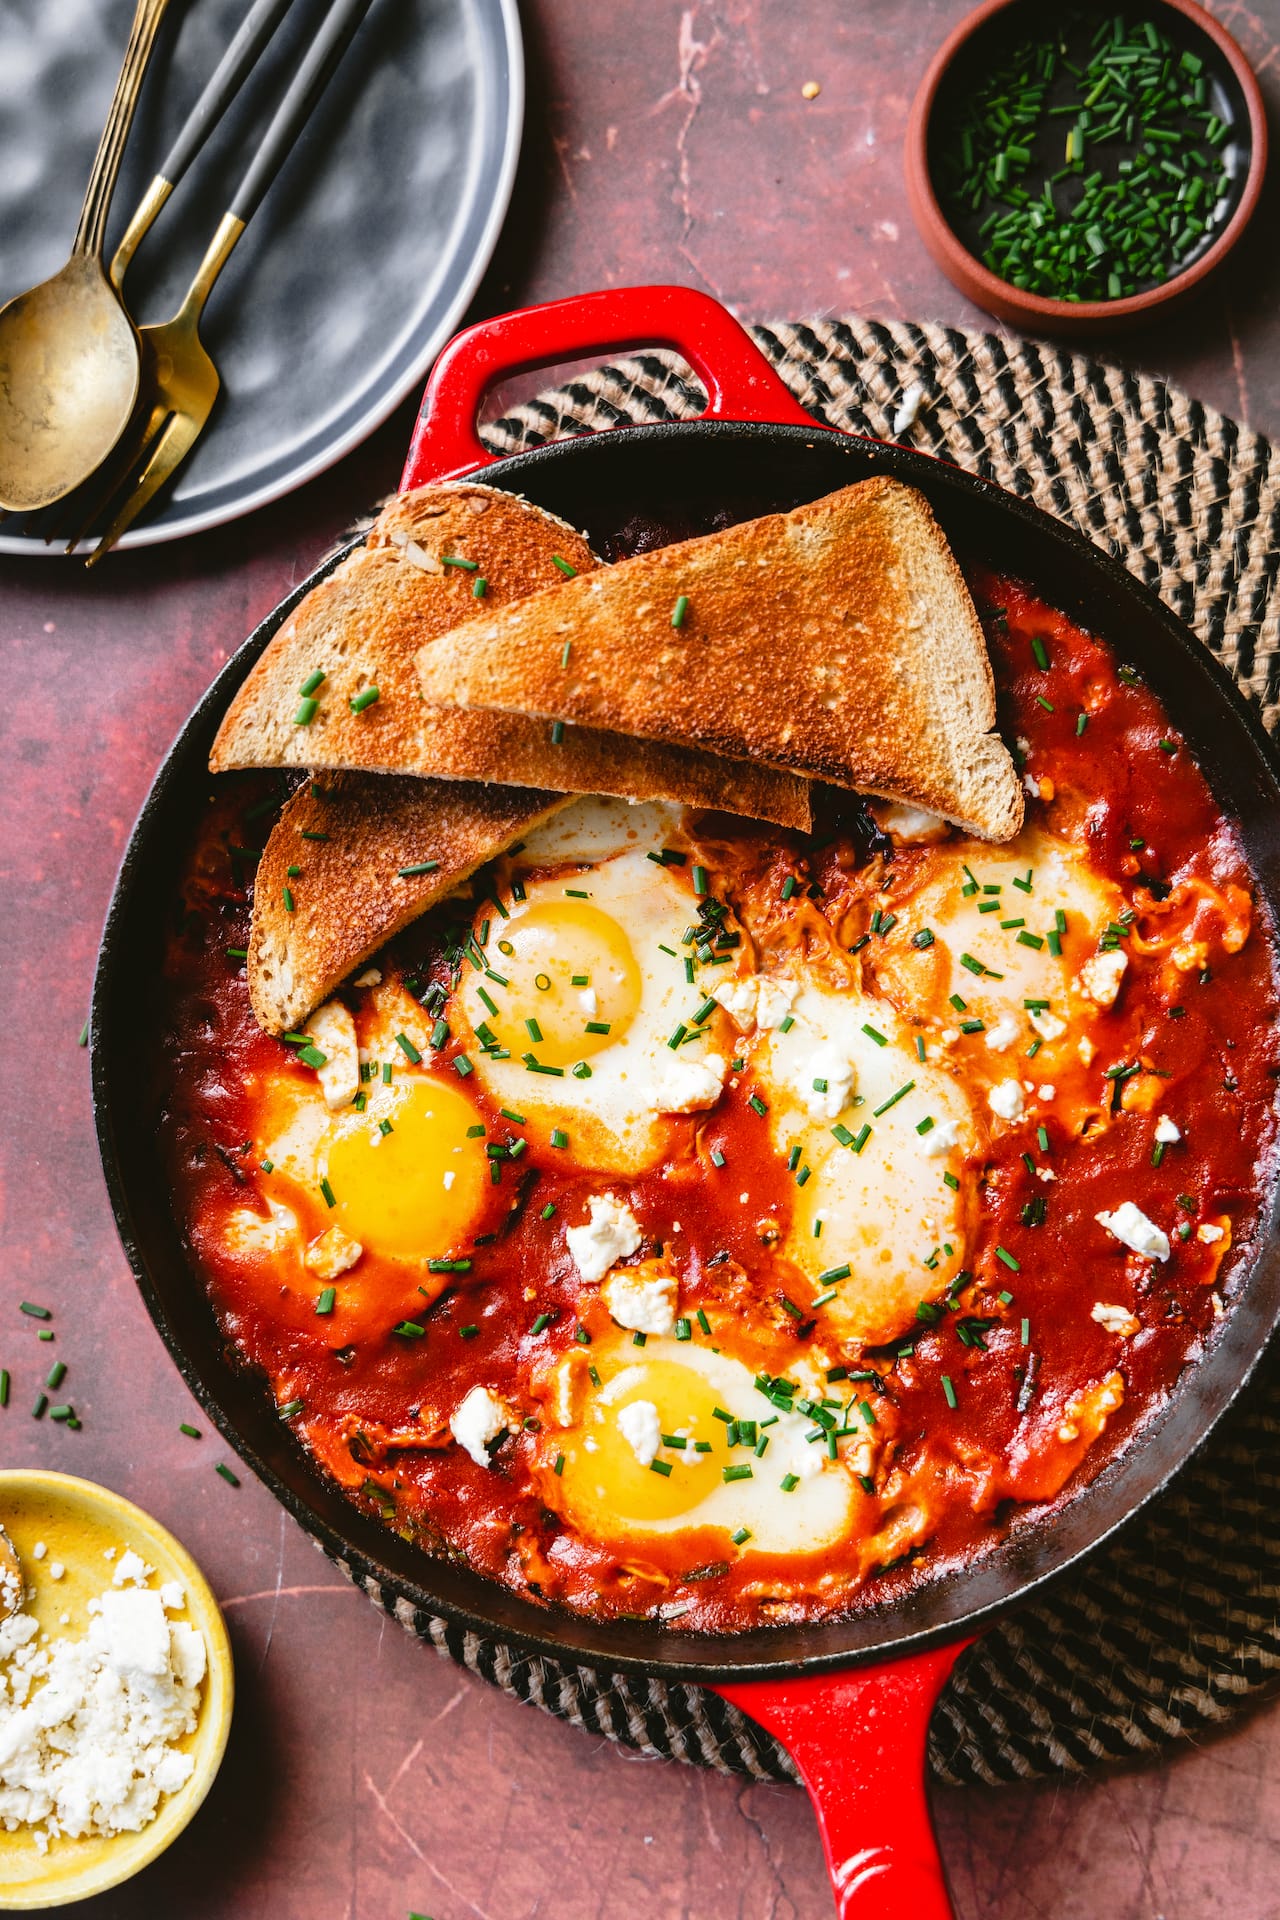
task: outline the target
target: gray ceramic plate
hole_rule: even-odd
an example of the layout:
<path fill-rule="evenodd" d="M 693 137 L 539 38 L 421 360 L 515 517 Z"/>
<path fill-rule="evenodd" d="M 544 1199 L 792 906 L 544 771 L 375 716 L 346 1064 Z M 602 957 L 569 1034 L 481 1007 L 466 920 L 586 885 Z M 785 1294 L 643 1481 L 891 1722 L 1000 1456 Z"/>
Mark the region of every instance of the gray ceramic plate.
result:
<path fill-rule="evenodd" d="M 159 509 L 120 544 L 147 545 L 222 523 L 292 490 L 361 441 L 416 386 L 465 311 L 495 245 L 514 177 L 523 109 L 523 63 L 516 0 L 375 0 L 365 22 L 213 293 L 202 332 L 224 381 L 215 417 Z M 0 300 L 44 278 L 64 261 L 129 31 L 134 0 L 6 0 L 0 15 Z M 296 0 L 269 48 L 143 245 L 125 284 L 132 311 L 141 322 L 166 318 L 175 307 L 325 6 L 325 0 Z M 174 0 L 146 82 L 114 202 L 108 251 L 246 10 L 250 0 Z M 0 551 L 47 553 L 44 541 L 5 530 Z"/>

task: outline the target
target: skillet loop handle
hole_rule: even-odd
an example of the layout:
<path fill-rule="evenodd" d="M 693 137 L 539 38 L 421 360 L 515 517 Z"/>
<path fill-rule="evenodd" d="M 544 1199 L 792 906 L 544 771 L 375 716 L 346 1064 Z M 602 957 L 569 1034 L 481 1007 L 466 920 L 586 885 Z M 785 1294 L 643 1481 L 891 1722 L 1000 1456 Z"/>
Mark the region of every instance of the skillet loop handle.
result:
<path fill-rule="evenodd" d="M 480 441 L 476 424 L 486 392 L 503 378 L 518 372 L 663 345 L 682 353 L 707 388 L 708 406 L 701 417 L 815 426 L 739 323 L 711 296 L 677 285 L 604 290 L 501 315 L 463 330 L 443 350 L 430 376 L 401 481 L 402 490 L 476 471 L 494 460 Z"/>
<path fill-rule="evenodd" d="M 830 1875 L 838 1920 L 954 1920 L 926 1798 L 925 1763 L 928 1727 L 933 1708 L 959 1654 L 972 1643 L 969 1639 L 877 1666 L 794 1678 L 718 1685 L 714 1690 L 777 1736 L 793 1758 L 813 1801 Z"/>

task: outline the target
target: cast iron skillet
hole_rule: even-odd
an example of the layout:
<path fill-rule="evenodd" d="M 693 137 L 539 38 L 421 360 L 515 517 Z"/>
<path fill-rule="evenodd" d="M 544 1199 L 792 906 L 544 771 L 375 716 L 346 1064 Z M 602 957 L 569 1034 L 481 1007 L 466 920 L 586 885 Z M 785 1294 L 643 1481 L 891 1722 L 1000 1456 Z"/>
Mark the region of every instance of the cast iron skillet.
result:
<path fill-rule="evenodd" d="M 175 877 L 208 783 L 207 749 L 230 698 L 299 598 L 338 563 L 335 555 L 298 587 L 237 651 L 193 713 L 162 766 L 127 847 L 102 940 L 92 1011 L 94 1101 L 101 1153 L 119 1230 L 148 1307 L 180 1370 L 214 1422 L 293 1514 L 335 1556 L 415 1609 L 567 1662 L 714 1684 L 786 1741 L 813 1792 L 841 1914 L 938 1920 L 950 1912 L 923 1796 L 923 1752 L 929 1712 L 957 1654 L 985 1624 L 1097 1547 L 1167 1484 L 1240 1390 L 1280 1317 L 1280 1263 L 1274 1241 L 1276 1194 L 1269 1195 L 1260 1249 L 1233 1282 L 1231 1310 L 1214 1345 L 1124 1452 L 1056 1515 L 1026 1528 L 970 1567 L 842 1624 L 770 1628 L 736 1637 L 697 1637 L 645 1623 L 595 1623 L 541 1608 L 452 1563 L 427 1557 L 355 1510 L 309 1464 L 258 1382 L 233 1364 L 176 1231 L 151 1116 L 139 1113 L 139 1046 L 153 1030 L 157 970 L 175 899 Z M 922 489 L 963 555 L 1017 571 L 1076 619 L 1106 635 L 1162 696 L 1227 812 L 1236 819 L 1266 898 L 1280 909 L 1280 761 L 1225 671 L 1155 598 L 1115 562 L 1025 502 L 922 454 L 818 428 L 787 393 L 743 331 L 713 300 L 680 288 L 601 292 L 488 322 L 456 338 L 432 374 L 402 485 L 475 472 L 560 514 L 604 547 L 638 528 L 681 535 L 810 499 L 871 474 L 890 474 Z M 709 410 L 698 422 L 644 426 L 554 444 L 493 462 L 475 437 L 479 399 L 500 374 L 657 343 L 680 348 L 709 389 Z"/>

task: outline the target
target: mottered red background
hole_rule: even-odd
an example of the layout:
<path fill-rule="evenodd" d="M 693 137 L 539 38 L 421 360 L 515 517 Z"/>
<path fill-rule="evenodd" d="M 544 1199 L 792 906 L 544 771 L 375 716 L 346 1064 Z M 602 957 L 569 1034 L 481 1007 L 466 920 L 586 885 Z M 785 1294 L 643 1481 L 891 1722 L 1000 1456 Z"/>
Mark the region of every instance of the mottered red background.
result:
<path fill-rule="evenodd" d="M 224 1604 L 238 1662 L 239 1700 L 226 1763 L 208 1802 L 176 1846 L 137 1881 L 88 1905 L 93 1920 L 404 1920 L 410 1911 L 459 1920 L 815 1920 L 831 1911 L 815 1827 L 802 1794 L 636 1757 L 509 1701 L 412 1640 L 356 1595 L 250 1476 L 235 1490 L 213 1473 L 226 1451 L 194 1407 L 144 1312 L 112 1226 L 93 1143 L 86 1054 L 78 1048 L 100 927 L 117 861 L 155 768 L 186 713 L 231 651 L 353 517 L 396 482 L 415 409 L 408 405 L 363 448 L 289 500 L 212 534 L 114 559 L 91 578 L 57 559 L 0 561 L 0 634 L 4 650 L 0 1077 L 0 1360 L 15 1382 L 0 1424 L 0 1463 L 50 1466 L 98 1478 L 154 1511 L 200 1558 Z M 472 317 L 601 286 L 678 279 L 717 295 L 746 320 L 854 313 L 986 324 L 935 270 L 915 236 L 902 195 L 901 146 L 909 99 L 931 49 L 966 11 L 965 0 L 616 0 L 525 0 L 530 112 L 516 198 Z M 1154 1764 L 1081 1782 L 934 1794 L 960 1920 L 1203 1920 L 1229 1907 L 1238 1920 L 1280 1917 L 1280 1704 L 1250 1711 L 1220 1736 Z M 1280 433 L 1280 262 L 1271 192 L 1236 268 L 1181 319 L 1094 350 L 1156 372 L 1265 432 Z M 1273 117 L 1280 99 L 1280 0 L 1212 4 L 1258 69 Z M 29 1408 L 52 1355 L 65 1360 L 81 1432 L 32 1421 Z M 16 1309 L 24 1297 L 54 1308 L 52 1347 Z"/>

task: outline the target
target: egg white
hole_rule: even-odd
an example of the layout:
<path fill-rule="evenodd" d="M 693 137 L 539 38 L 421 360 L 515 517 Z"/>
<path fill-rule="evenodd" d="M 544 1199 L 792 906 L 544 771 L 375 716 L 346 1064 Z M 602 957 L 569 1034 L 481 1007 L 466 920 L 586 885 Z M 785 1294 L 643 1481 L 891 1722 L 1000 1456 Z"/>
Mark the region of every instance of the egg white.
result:
<path fill-rule="evenodd" d="M 642 1352 L 627 1342 L 597 1342 L 592 1354 L 602 1385 L 595 1388 L 572 1354 L 561 1364 L 578 1376 L 574 1392 L 557 1392 L 564 1411 L 552 1444 L 565 1463 L 545 1484 L 546 1497 L 594 1537 L 669 1535 L 703 1527 L 720 1528 L 730 1535 L 745 1527 L 751 1536 L 742 1551 L 813 1552 L 846 1536 L 854 1524 L 857 1496 L 848 1457 L 861 1442 L 841 1441 L 841 1458 L 831 1462 L 821 1441 L 808 1441 L 815 1424 L 798 1413 L 780 1413 L 755 1386 L 753 1371 L 727 1353 L 692 1342 L 650 1338 Z M 637 1400 L 656 1405 L 663 1432 L 712 1442 L 709 1456 L 663 1446 L 657 1457 L 672 1473 L 658 1482 L 637 1462 L 625 1437 L 618 1437 L 618 1414 Z M 763 1430 L 770 1444 L 761 1458 L 746 1446 L 726 1446 L 726 1425 L 709 1410 L 714 1404 L 736 1419 L 776 1422 Z M 679 1498 L 680 1476 L 695 1472 L 705 1491 L 680 1512 L 663 1516 L 648 1510 L 648 1499 Z M 751 1477 L 724 1482 L 724 1467 L 750 1467 Z M 797 1484 L 785 1492 L 781 1482 L 790 1475 Z"/>
<path fill-rule="evenodd" d="M 914 1033 L 885 1001 L 855 990 L 840 994 L 808 984 L 792 1005 L 793 1026 L 767 1034 L 751 1060 L 756 1081 L 767 1087 L 770 1122 L 781 1155 L 799 1149 L 797 1176 L 808 1166 L 811 1176 L 797 1187 L 784 1252 L 811 1281 L 818 1298 L 833 1290 L 835 1297 L 820 1309 L 823 1324 L 838 1340 L 874 1344 L 888 1340 L 913 1318 L 918 1300 L 939 1298 L 964 1262 L 965 1234 L 959 1193 L 945 1179 L 973 1146 L 975 1127 L 966 1093 L 946 1069 L 917 1057 Z M 854 1093 L 837 1118 L 814 1114 L 813 1068 L 845 1060 L 853 1069 Z M 864 1124 L 871 1129 L 860 1151 L 836 1137 L 834 1125 L 857 1141 Z M 819 1276 L 848 1264 L 849 1276 L 822 1286 Z M 941 1154 L 935 1148 L 954 1132 L 957 1144 Z M 875 1112 L 909 1087 L 883 1114 Z"/>
<path fill-rule="evenodd" d="M 568 867 L 554 877 L 535 877 L 525 866 L 524 900 L 510 905 L 510 918 L 496 923 L 491 909 L 480 909 L 478 924 L 488 917 L 487 974 L 466 965 L 446 1015 L 463 1039 L 478 1078 L 498 1103 L 516 1109 L 538 1130 L 567 1132 L 574 1161 L 609 1172 L 639 1171 L 662 1160 L 671 1134 L 664 1117 L 673 1067 L 716 1053 L 713 1021 L 693 1022 L 706 990 L 686 978 L 684 934 L 698 913 L 687 869 L 665 867 L 647 857 L 648 847 L 666 844 L 670 836 L 652 822 L 640 843 L 609 854 L 587 854 L 592 815 L 584 807 L 555 836 L 553 820 L 522 852 L 521 861 L 568 858 L 567 848 L 596 862 L 583 872 Z M 522 1054 L 539 1054 L 538 1041 L 525 1035 L 524 1022 L 539 1015 L 538 994 L 515 982 L 498 942 L 518 937 L 525 916 L 566 914 L 560 945 L 564 961 L 572 964 L 576 950 L 571 912 L 579 895 L 617 926 L 639 976 L 639 1001 L 624 1028 L 602 1043 L 585 1032 L 595 1012 L 596 983 L 582 990 L 583 1060 L 590 1073 L 578 1077 L 567 1064 L 558 1076 L 530 1071 Z M 509 1045 L 510 1058 L 501 1059 L 486 1051 L 477 1029 L 486 1025 Z M 616 845 L 615 824 L 606 810 L 599 819 L 596 845 Z M 692 1035 L 676 1050 L 667 1044 L 681 1023 Z M 482 994 L 501 1010 L 493 1016 Z"/>

